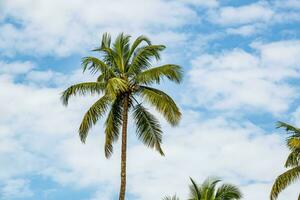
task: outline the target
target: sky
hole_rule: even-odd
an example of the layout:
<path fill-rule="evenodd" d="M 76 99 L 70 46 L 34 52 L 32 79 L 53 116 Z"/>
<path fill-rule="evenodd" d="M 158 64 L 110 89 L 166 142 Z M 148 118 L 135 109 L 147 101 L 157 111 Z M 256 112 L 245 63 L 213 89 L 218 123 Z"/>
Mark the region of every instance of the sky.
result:
<path fill-rule="evenodd" d="M 283 165 L 288 153 L 285 143 L 285 132 L 275 128 L 276 121 L 283 121 L 300 126 L 300 0 L 282 0 L 262 1 L 238 0 L 68 0 L 0 0 L 0 200 L 55 200 L 62 199 L 85 200 L 106 200 L 117 199 L 120 177 L 120 143 L 116 143 L 114 155 L 108 160 L 104 157 L 103 144 L 103 119 L 92 129 L 85 145 L 80 142 L 77 130 L 84 113 L 98 96 L 73 98 L 68 107 L 64 107 L 60 100 L 61 92 L 73 83 L 96 79 L 91 74 L 81 72 L 81 58 L 90 55 L 98 56 L 90 50 L 99 46 L 102 33 L 109 32 L 113 37 L 122 32 L 131 35 L 133 39 L 140 35 L 147 35 L 154 43 L 167 45 L 159 64 L 169 63 L 182 65 L 184 72 L 184 79 L 181 85 L 165 82 L 159 87 L 170 94 L 181 108 L 183 116 L 179 126 L 171 127 L 160 117 L 164 132 L 163 146 L 166 156 L 162 157 L 155 151 L 146 147 L 136 139 L 134 125 L 129 126 L 127 200 L 147 200 L 160 199 L 166 195 L 176 194 L 184 200 L 188 195 L 189 176 L 201 183 L 207 176 L 218 176 L 225 182 L 238 185 L 243 192 L 245 200 L 261 200 L 268 199 L 272 184 L 276 177 L 285 170 Z M 296 182 L 280 195 L 279 200 L 297 199 L 300 182 Z"/>

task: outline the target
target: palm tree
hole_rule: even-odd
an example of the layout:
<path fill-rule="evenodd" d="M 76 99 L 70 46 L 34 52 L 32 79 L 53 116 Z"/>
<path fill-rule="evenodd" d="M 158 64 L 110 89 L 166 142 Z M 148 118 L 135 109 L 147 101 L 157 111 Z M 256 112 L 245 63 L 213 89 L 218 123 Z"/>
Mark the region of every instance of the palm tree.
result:
<path fill-rule="evenodd" d="M 293 183 L 297 180 L 300 179 L 300 129 L 286 123 L 282 122 L 278 122 L 277 127 L 278 128 L 284 128 L 289 135 L 289 136 L 286 143 L 291 152 L 289 154 L 285 164 L 285 168 L 291 168 L 285 172 L 277 177 L 273 185 L 270 196 L 270 199 L 273 200 L 277 199 L 278 195 L 282 191 L 288 186 Z M 300 193 L 298 199 L 299 200 L 300 200 Z"/>
<path fill-rule="evenodd" d="M 128 115 L 131 110 L 136 128 L 136 133 L 138 138 L 147 146 L 155 149 L 162 155 L 164 155 L 161 145 L 162 141 L 162 131 L 161 126 L 157 118 L 143 106 L 144 101 L 153 106 L 173 127 L 179 123 L 181 116 L 180 111 L 176 104 L 170 96 L 160 90 L 150 87 L 153 84 L 158 84 L 165 78 L 176 83 L 180 83 L 182 79 L 182 71 L 180 66 L 171 64 L 154 67 L 150 64 L 153 59 L 159 60 L 161 51 L 166 47 L 162 45 L 152 45 L 150 40 L 144 36 L 140 36 L 130 45 L 130 35 L 119 34 L 112 45 L 110 34 L 105 33 L 102 37 L 102 41 L 100 47 L 93 50 L 100 53 L 100 58 L 92 57 L 84 57 L 82 60 L 83 71 L 89 70 L 93 74 L 97 74 L 97 80 L 93 82 L 86 82 L 73 85 L 64 91 L 61 98 L 64 105 L 67 105 L 70 97 L 75 95 L 98 94 L 103 94 L 99 98 L 89 109 L 85 114 L 79 128 L 79 135 L 82 142 L 85 143 L 90 128 L 102 117 L 108 112 L 105 124 L 105 142 L 104 149 L 106 158 L 109 158 L 113 152 L 113 144 L 118 140 L 120 133 L 120 129 L 122 129 L 121 158 L 121 183 L 119 197 L 120 200 L 125 200 L 126 178 L 126 165 L 127 131 Z"/>
<path fill-rule="evenodd" d="M 216 178 L 209 178 L 204 181 L 201 185 L 198 185 L 191 177 L 190 179 L 192 184 L 189 186 L 190 190 L 190 195 L 188 200 L 238 200 L 242 198 L 242 194 L 240 190 L 235 186 L 231 184 L 223 184 L 217 188 L 217 184 L 222 181 L 221 180 Z M 166 197 L 162 200 L 180 200 L 175 196 L 171 197 Z"/>

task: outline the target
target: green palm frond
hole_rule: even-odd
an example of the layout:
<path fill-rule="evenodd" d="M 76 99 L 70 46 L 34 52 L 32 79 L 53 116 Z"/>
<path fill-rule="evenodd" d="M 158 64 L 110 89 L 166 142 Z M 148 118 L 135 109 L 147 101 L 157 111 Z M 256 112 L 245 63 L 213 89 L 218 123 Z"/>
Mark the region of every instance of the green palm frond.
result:
<path fill-rule="evenodd" d="M 107 95 L 113 98 L 114 98 L 118 95 L 119 95 L 124 92 L 128 90 L 128 85 L 126 81 L 120 78 L 115 77 L 108 80 L 107 85 L 105 89 L 106 96 Z"/>
<path fill-rule="evenodd" d="M 160 90 L 149 87 L 143 86 L 141 86 L 139 90 L 139 94 L 149 103 L 155 107 L 158 112 L 160 112 L 169 123 L 174 126 L 178 124 L 180 120 L 181 116 L 179 109 L 173 99 L 165 93 Z"/>
<path fill-rule="evenodd" d="M 238 200 L 242 198 L 243 196 L 241 192 L 238 187 L 235 186 L 230 184 L 223 184 L 217 189 L 216 193 L 215 200 L 224 200 L 228 199 L 233 200 Z"/>
<path fill-rule="evenodd" d="M 189 184 L 190 191 L 190 195 L 189 200 L 203 200 L 201 199 L 202 197 L 201 193 L 200 188 L 196 182 L 190 177 L 190 180 L 192 184 L 190 186 Z"/>
<path fill-rule="evenodd" d="M 289 155 L 286 161 L 285 166 L 286 168 L 291 167 L 300 166 L 300 149 L 296 149 L 292 151 Z"/>
<path fill-rule="evenodd" d="M 151 64 L 150 62 L 152 58 L 156 58 L 156 60 L 159 60 L 160 58 L 160 51 L 164 50 L 165 48 L 165 46 L 161 45 L 149 45 L 138 49 L 135 55 L 133 56 L 132 61 L 129 67 L 128 72 L 129 75 L 133 74 L 137 74 L 141 72 L 144 69 L 150 68 Z"/>
<path fill-rule="evenodd" d="M 104 83 L 92 82 L 83 82 L 85 83 L 81 83 L 73 85 L 66 89 L 62 94 L 61 99 L 64 105 L 68 105 L 69 98 L 72 96 L 78 95 L 95 94 L 99 94 L 105 90 L 105 85 Z"/>
<path fill-rule="evenodd" d="M 102 36 L 101 45 L 102 48 L 110 48 L 111 42 L 111 38 L 110 34 L 106 33 L 105 32 Z"/>
<path fill-rule="evenodd" d="M 279 176 L 278 177 L 275 181 L 274 185 L 273 185 L 270 197 L 271 200 L 273 200 L 277 199 L 278 196 L 281 191 L 282 191 L 288 186 L 294 182 L 298 179 L 300 178 L 300 166 L 296 167 L 295 167 L 287 171 Z"/>
<path fill-rule="evenodd" d="M 288 133 L 292 133 L 292 134 L 300 136 L 300 129 L 297 128 L 291 125 L 284 122 L 279 122 L 281 121 L 277 122 L 276 128 L 284 128 L 287 132 Z"/>
<path fill-rule="evenodd" d="M 162 78 L 166 77 L 167 78 L 172 81 L 177 82 L 175 83 L 180 83 L 182 79 L 183 74 L 182 73 L 181 67 L 177 65 L 167 64 L 169 65 L 165 65 L 149 69 L 138 74 L 135 79 L 137 83 L 146 85 L 154 83 L 154 82 L 159 84 Z"/>
<path fill-rule="evenodd" d="M 154 148 L 162 155 L 164 155 L 164 154 L 161 147 L 162 139 L 162 131 L 159 123 L 155 116 L 153 115 L 148 111 L 140 104 L 135 106 L 133 113 L 134 118 L 136 126 L 137 126 L 137 134 L 139 139 L 145 144 L 149 147 Z"/>
<path fill-rule="evenodd" d="M 104 74 L 110 77 L 115 77 L 116 75 L 113 71 L 106 63 L 95 57 L 85 57 L 82 59 L 82 63 L 83 71 L 90 70 L 91 73 L 94 74 L 98 72 L 99 71 Z"/>
<path fill-rule="evenodd" d="M 130 51 L 128 55 L 126 63 L 128 64 L 129 61 L 133 54 L 141 43 L 144 42 L 148 44 L 146 45 L 151 45 L 151 43 L 150 39 L 145 36 L 142 35 L 138 37 L 133 43 L 130 49 Z"/>
<path fill-rule="evenodd" d="M 116 142 L 119 136 L 120 129 L 122 122 L 122 114 L 123 110 L 122 105 L 123 99 L 121 98 L 117 98 L 112 105 L 109 113 L 105 123 L 105 145 L 104 150 L 105 148 L 105 154 L 106 158 L 109 158 L 113 152 L 113 143 Z"/>
<path fill-rule="evenodd" d="M 170 197 L 172 196 L 167 196 L 162 199 L 163 200 L 179 200 L 179 199 L 175 194 L 174 196 Z"/>
<path fill-rule="evenodd" d="M 130 50 L 130 45 L 129 40 L 130 42 L 130 36 L 122 33 L 118 35 L 113 45 L 113 50 L 116 54 L 117 56 L 116 63 L 118 67 L 120 72 L 123 73 L 125 72 L 127 58 Z"/>
<path fill-rule="evenodd" d="M 92 125 L 95 125 L 99 118 L 101 118 L 105 113 L 110 103 L 110 98 L 107 96 L 103 96 L 92 105 L 89 109 L 84 116 L 84 117 L 79 128 L 79 132 L 80 138 L 83 143 L 85 143 L 88 132 Z"/>

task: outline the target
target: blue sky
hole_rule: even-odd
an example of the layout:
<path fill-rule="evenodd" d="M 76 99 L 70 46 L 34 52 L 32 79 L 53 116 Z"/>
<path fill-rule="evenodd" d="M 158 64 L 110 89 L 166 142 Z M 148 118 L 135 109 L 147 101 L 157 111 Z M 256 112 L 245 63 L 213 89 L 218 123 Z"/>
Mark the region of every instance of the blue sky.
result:
<path fill-rule="evenodd" d="M 274 128 L 276 121 L 281 120 L 300 126 L 299 88 L 300 76 L 300 0 L 247 1 L 219 0 L 109 0 L 77 0 L 73 1 L 61 0 L 0 0 L 0 182 L 0 200 L 52 200 L 63 199 L 86 200 L 102 200 L 115 199 L 119 189 L 119 142 L 112 158 L 108 160 L 104 159 L 102 121 L 92 130 L 86 145 L 81 144 L 77 134 L 77 129 L 84 112 L 97 97 L 75 98 L 67 108 L 62 106 L 59 97 L 62 91 L 70 84 L 87 80 L 93 80 L 93 76 L 81 72 L 80 61 L 83 56 L 93 55 L 90 50 L 99 45 L 102 33 L 109 32 L 114 37 L 121 32 L 129 34 L 134 38 L 142 34 L 151 38 L 154 43 L 168 46 L 160 63 L 172 63 L 182 65 L 185 73 L 183 82 L 180 86 L 166 82 L 160 87 L 172 95 L 182 110 L 183 118 L 179 126 L 175 128 L 169 126 L 162 120 L 164 130 L 163 147 L 167 156 L 162 158 L 154 151 L 145 147 L 135 138 L 134 127 L 129 127 L 128 189 L 127 198 L 131 200 L 152 200 L 176 193 L 183 199 L 187 196 L 189 176 L 200 182 L 210 175 L 220 176 L 224 181 L 238 185 L 243 192 L 245 200 L 267 199 L 273 182 L 276 176 L 285 170 L 283 164 L 288 152 L 284 145 L 284 133 Z M 299 181 L 280 195 L 279 200 L 296 199 L 299 186 Z"/>

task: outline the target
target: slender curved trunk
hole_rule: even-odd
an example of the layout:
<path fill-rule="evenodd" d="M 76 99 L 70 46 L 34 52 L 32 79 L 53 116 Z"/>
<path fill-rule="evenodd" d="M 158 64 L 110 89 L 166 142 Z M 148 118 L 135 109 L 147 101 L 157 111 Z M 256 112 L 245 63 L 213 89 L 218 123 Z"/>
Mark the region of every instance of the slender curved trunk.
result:
<path fill-rule="evenodd" d="M 128 116 L 128 112 L 129 98 L 128 94 L 125 94 L 123 109 L 123 115 L 122 134 L 122 138 L 121 157 L 121 183 L 119 196 L 119 200 L 125 200 L 126 182 L 126 160 L 127 142 L 127 130 Z"/>

